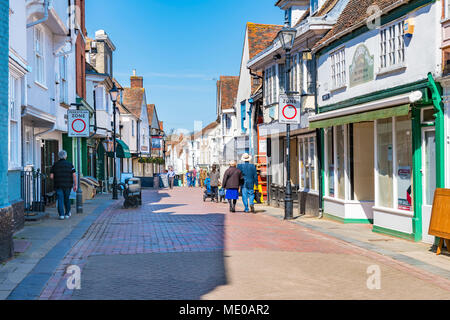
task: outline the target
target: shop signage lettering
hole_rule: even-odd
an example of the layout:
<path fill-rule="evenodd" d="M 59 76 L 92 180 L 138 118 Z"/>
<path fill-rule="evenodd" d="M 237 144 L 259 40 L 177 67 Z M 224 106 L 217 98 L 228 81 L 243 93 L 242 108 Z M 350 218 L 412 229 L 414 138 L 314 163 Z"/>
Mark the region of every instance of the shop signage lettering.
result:
<path fill-rule="evenodd" d="M 350 88 L 373 80 L 374 76 L 374 55 L 371 56 L 368 49 L 365 45 L 361 44 L 357 48 L 354 55 L 352 64 L 350 66 L 349 70 L 350 84 Z"/>

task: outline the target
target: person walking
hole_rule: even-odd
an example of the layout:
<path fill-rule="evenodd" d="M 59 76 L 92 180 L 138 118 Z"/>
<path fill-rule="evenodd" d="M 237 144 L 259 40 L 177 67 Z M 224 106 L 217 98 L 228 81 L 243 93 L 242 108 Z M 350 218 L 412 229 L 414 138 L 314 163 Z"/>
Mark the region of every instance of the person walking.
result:
<path fill-rule="evenodd" d="M 209 175 L 212 192 L 217 203 L 218 202 L 219 202 L 218 192 L 218 188 L 220 184 L 220 174 L 217 169 L 217 165 L 213 165 L 212 170 Z"/>
<path fill-rule="evenodd" d="M 60 220 L 69 219 L 71 216 L 71 204 L 70 200 L 71 188 L 75 193 L 77 190 L 77 178 L 75 169 L 72 163 L 67 161 L 67 153 L 64 149 L 58 153 L 59 161 L 55 163 L 51 169 L 50 178 L 54 181 L 54 185 L 57 196 L 58 211 Z"/>
<path fill-rule="evenodd" d="M 174 185 L 175 171 L 174 173 L 173 167 L 169 167 L 168 175 L 169 183 L 169 188 L 172 189 L 173 189 Z"/>
<path fill-rule="evenodd" d="M 229 168 L 225 172 L 223 180 L 222 185 L 226 190 L 226 194 L 225 198 L 228 200 L 230 207 L 230 212 L 236 212 L 236 204 L 239 197 L 239 192 L 240 182 L 243 177 L 242 172 L 236 167 L 237 165 L 236 161 L 232 161 Z"/>
<path fill-rule="evenodd" d="M 242 197 L 246 213 L 250 212 L 249 211 L 249 204 L 250 206 L 251 213 L 255 213 L 254 203 L 255 197 L 254 186 L 258 187 L 258 179 L 256 167 L 255 165 L 250 163 L 252 158 L 249 154 L 245 153 L 242 157 L 243 164 L 238 165 L 238 169 L 241 170 L 243 177 L 244 181 L 242 187 Z"/>

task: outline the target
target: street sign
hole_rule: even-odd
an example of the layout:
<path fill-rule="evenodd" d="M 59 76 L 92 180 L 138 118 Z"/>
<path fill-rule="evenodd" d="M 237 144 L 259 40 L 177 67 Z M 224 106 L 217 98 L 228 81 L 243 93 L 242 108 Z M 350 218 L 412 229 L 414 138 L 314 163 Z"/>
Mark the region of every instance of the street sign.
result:
<path fill-rule="evenodd" d="M 281 94 L 279 100 L 279 123 L 284 124 L 300 124 L 301 120 L 301 95 L 291 95 Z"/>
<path fill-rule="evenodd" d="M 68 110 L 68 137 L 90 137 L 90 112 L 87 110 Z"/>

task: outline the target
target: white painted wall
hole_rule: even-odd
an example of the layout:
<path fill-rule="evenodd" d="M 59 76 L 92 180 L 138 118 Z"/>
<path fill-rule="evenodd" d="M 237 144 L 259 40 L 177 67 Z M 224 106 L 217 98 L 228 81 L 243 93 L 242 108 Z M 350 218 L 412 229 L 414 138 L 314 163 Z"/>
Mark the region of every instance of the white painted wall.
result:
<path fill-rule="evenodd" d="M 347 89 L 332 93 L 331 91 L 331 62 L 329 58 L 330 51 L 324 55 L 319 57 L 318 62 L 318 100 L 319 106 L 329 105 L 362 95 L 425 79 L 429 71 L 436 75 L 440 73 L 441 63 L 440 52 L 439 48 L 440 44 L 440 14 L 441 10 L 440 3 L 433 3 L 408 14 L 403 18 L 414 18 L 415 22 L 415 31 L 409 44 L 405 46 L 406 68 L 404 72 L 395 73 L 390 75 L 377 77 L 380 67 L 380 29 L 372 30 L 353 39 L 345 43 L 345 54 L 347 74 Z M 356 49 L 360 44 L 364 44 L 369 49 L 370 54 L 374 56 L 374 66 L 375 80 L 350 88 L 349 85 L 349 67 L 352 62 Z M 323 101 L 323 96 L 327 94 L 332 94 L 329 100 Z"/>

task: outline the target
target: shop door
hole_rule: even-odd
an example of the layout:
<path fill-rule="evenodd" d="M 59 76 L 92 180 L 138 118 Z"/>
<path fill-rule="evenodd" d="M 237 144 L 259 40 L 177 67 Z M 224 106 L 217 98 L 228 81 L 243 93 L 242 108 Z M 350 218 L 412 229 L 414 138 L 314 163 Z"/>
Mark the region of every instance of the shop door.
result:
<path fill-rule="evenodd" d="M 423 241 L 427 243 L 434 243 L 434 236 L 428 235 L 429 226 L 430 222 L 435 190 L 436 190 L 436 158 L 435 135 L 435 127 L 423 129 L 422 134 L 422 184 L 423 188 L 422 192 L 423 196 L 422 213 L 422 225 Z"/>
<path fill-rule="evenodd" d="M 42 148 L 41 149 L 41 163 L 42 173 L 46 175 L 47 179 L 46 180 L 46 192 L 48 193 L 54 191 L 53 180 L 49 179 L 51 169 L 54 164 L 58 159 L 58 141 L 52 140 L 45 140 Z"/>

